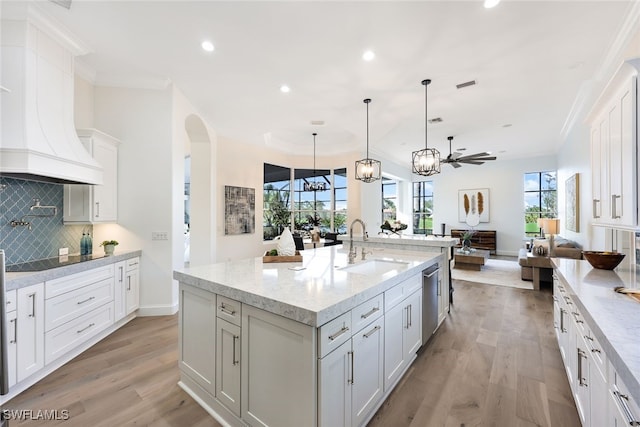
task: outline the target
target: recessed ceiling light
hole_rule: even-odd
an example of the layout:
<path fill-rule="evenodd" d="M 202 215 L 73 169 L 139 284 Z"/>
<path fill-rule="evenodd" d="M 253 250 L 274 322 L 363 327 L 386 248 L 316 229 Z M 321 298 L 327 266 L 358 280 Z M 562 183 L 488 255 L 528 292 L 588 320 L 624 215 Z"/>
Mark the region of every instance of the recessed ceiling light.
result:
<path fill-rule="evenodd" d="M 508 152 L 505 150 L 500 150 L 498 153 L 502 154 Z"/>
<path fill-rule="evenodd" d="M 485 0 L 484 3 L 484 7 L 487 8 L 492 8 L 496 6 L 500 3 L 500 0 Z"/>
<path fill-rule="evenodd" d="M 208 52 L 213 52 L 214 50 L 214 45 L 209 41 L 203 41 L 201 45 L 202 49 Z"/>
<path fill-rule="evenodd" d="M 284 93 L 289 93 L 291 89 L 290 88 L 290 87 L 286 85 L 282 85 L 280 88 L 280 91 Z"/>
<path fill-rule="evenodd" d="M 369 50 L 368 50 L 364 52 L 362 56 L 363 60 L 367 61 L 371 61 L 375 58 L 375 54 L 373 51 Z"/>

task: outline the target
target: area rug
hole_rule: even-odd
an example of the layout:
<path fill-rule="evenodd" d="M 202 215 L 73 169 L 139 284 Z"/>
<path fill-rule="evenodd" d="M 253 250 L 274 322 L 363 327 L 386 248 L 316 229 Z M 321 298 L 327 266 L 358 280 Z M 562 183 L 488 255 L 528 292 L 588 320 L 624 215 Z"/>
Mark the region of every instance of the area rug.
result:
<path fill-rule="evenodd" d="M 492 259 L 488 259 L 480 271 L 472 271 L 468 270 L 452 269 L 452 278 L 456 280 L 463 280 L 471 282 L 494 285 L 511 287 L 523 289 L 533 289 L 533 283 L 529 281 L 525 281 L 521 280 L 521 273 L 520 266 L 516 261 Z"/>

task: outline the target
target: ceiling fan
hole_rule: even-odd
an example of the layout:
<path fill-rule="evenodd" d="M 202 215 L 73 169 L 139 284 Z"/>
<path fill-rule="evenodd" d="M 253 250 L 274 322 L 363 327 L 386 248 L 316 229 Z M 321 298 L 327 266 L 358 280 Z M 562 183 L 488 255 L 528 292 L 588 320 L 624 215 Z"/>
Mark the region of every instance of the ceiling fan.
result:
<path fill-rule="evenodd" d="M 450 136 L 447 138 L 449 141 L 449 155 L 445 159 L 441 159 L 441 163 L 446 163 L 451 164 L 454 168 L 458 168 L 462 166 L 461 162 L 462 163 L 477 165 L 482 165 L 486 161 L 492 160 L 496 160 L 496 156 L 491 156 L 491 153 L 487 152 L 483 152 L 464 156 L 460 153 L 456 152 L 452 153 L 451 148 L 451 144 L 454 136 Z"/>

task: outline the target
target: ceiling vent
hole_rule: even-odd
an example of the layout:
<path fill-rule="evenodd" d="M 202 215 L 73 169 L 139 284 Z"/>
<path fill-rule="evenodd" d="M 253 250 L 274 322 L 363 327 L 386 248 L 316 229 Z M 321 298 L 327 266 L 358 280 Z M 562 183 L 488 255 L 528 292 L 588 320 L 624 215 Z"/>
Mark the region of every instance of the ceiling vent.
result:
<path fill-rule="evenodd" d="M 428 123 L 432 124 L 436 123 L 440 123 L 443 122 L 443 119 L 439 117 L 431 119 L 430 120 L 429 118 Z"/>
<path fill-rule="evenodd" d="M 472 80 L 467 82 L 461 83 L 456 85 L 457 89 L 461 89 L 466 87 L 476 85 L 476 81 L 474 80 Z"/>

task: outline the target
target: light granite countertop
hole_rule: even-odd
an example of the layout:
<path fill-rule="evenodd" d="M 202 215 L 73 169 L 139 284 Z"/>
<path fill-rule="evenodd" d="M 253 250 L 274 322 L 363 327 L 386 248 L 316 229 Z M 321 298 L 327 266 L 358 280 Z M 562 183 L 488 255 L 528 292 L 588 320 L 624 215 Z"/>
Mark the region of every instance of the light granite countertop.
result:
<path fill-rule="evenodd" d="M 9 272 L 5 273 L 6 289 L 8 291 L 28 286 L 42 282 L 77 273 L 126 260 L 137 256 L 141 256 L 141 250 L 118 250 L 114 255 L 106 256 L 99 254 L 93 254 L 94 258 L 77 263 L 49 269 L 40 271 L 24 272 Z"/>
<path fill-rule="evenodd" d="M 403 264 L 386 272 L 371 274 L 361 274 L 344 270 L 348 265 L 348 251 L 339 245 L 301 251 L 304 261 L 295 263 L 264 263 L 260 257 L 174 270 L 174 278 L 183 283 L 251 305 L 311 326 L 319 326 L 403 281 L 442 259 L 440 252 L 419 252 L 373 248 L 365 261 L 361 261 L 359 252 L 355 266 L 373 260 L 383 260 Z"/>
<path fill-rule="evenodd" d="M 568 291 L 590 328 L 601 345 L 608 359 L 619 374 L 636 402 L 640 402 L 640 304 L 628 296 L 614 292 L 613 288 L 620 286 L 638 289 L 640 285 L 640 273 L 636 270 L 635 265 L 623 264 L 613 271 L 594 269 L 587 261 L 564 258 L 551 258 L 561 279 L 567 286 Z"/>

